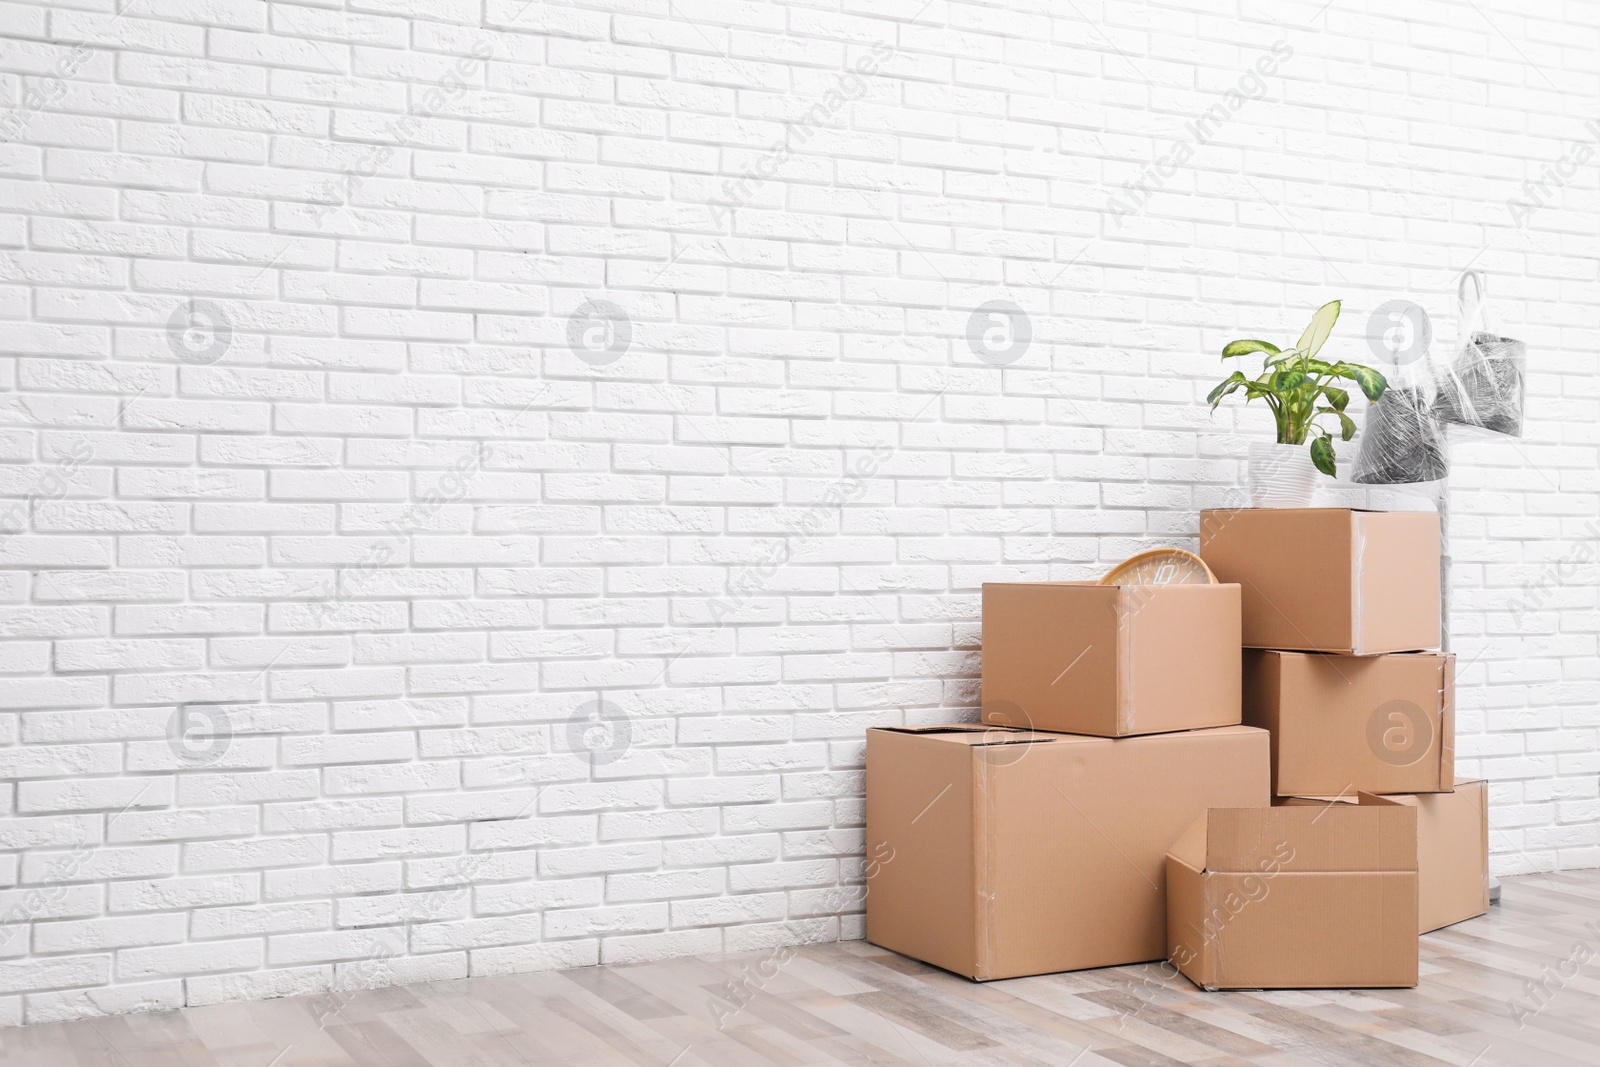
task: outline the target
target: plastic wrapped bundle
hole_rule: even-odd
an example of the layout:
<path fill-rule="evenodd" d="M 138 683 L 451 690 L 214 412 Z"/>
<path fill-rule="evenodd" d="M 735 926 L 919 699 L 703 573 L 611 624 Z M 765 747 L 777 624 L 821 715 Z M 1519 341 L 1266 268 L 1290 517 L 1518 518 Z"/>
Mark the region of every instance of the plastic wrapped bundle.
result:
<path fill-rule="evenodd" d="M 1525 343 L 1498 335 L 1489 327 L 1486 312 L 1486 279 L 1482 271 L 1470 270 L 1463 273 L 1458 284 L 1459 337 L 1465 339 L 1452 364 L 1436 369 L 1437 385 L 1434 414 L 1441 421 L 1516 436 L 1522 433 L 1525 386 Z"/>
<path fill-rule="evenodd" d="M 1443 431 L 1422 391 L 1414 387 L 1392 386 L 1369 409 L 1353 476 L 1355 482 L 1366 484 L 1401 484 L 1434 481 L 1446 477 L 1448 465 Z"/>
<path fill-rule="evenodd" d="M 1434 411 L 1439 420 L 1520 437 L 1522 431 L 1525 385 L 1525 343 L 1479 330 L 1472 334 L 1452 365 L 1440 375 Z"/>

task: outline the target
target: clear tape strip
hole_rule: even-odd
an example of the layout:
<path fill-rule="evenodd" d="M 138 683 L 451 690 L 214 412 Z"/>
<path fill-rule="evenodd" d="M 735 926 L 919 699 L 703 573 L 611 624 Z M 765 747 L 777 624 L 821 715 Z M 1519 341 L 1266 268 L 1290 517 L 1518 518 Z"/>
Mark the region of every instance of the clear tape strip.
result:
<path fill-rule="evenodd" d="M 976 801 L 972 824 L 974 838 L 981 838 L 983 849 L 978 848 L 979 841 L 974 839 L 972 846 L 977 868 L 975 872 L 976 938 L 980 955 L 975 969 L 981 977 L 992 977 L 997 951 L 992 913 L 993 893 L 990 878 L 994 858 L 992 852 L 996 835 L 993 830 L 996 807 L 991 776 L 993 765 L 985 753 L 975 752 Z"/>
<path fill-rule="evenodd" d="M 1366 537 L 1365 524 L 1358 513 L 1352 511 L 1350 515 L 1352 527 L 1352 555 L 1351 559 L 1352 603 L 1352 652 L 1359 655 L 1365 647 L 1363 599 L 1363 568 L 1366 549 Z"/>
<path fill-rule="evenodd" d="M 1135 661 L 1132 646 L 1134 635 L 1132 616 L 1142 605 L 1144 595 L 1139 591 L 1146 587 L 1119 587 L 1117 605 L 1116 667 L 1119 676 L 1117 698 L 1118 703 L 1117 718 L 1122 721 L 1126 732 L 1130 734 L 1137 733 L 1136 716 L 1140 702 L 1136 690 L 1136 673 L 1133 668 Z"/>

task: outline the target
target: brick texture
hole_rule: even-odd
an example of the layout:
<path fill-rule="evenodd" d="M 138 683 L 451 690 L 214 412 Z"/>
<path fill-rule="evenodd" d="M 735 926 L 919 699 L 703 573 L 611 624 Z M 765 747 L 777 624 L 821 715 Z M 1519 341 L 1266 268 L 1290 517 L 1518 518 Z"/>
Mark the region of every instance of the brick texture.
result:
<path fill-rule="evenodd" d="M 1194 547 L 1198 509 L 1228 501 L 1265 411 L 1203 404 L 1228 338 L 1293 338 L 1318 303 L 1345 300 L 1330 352 L 1369 362 L 1369 315 L 1396 296 L 1427 309 L 1442 353 L 1454 338 L 1453 277 L 1469 263 L 1491 271 L 1495 322 L 1530 345 L 1525 439 L 1456 438 L 1453 483 L 1461 770 L 1492 778 L 1494 866 L 1504 873 L 1600 865 L 1600 677 L 1595 569 L 1600 527 L 1599 289 L 1600 12 L 1577 2 L 1250 4 L 910 0 L 661 4 L 277 2 L 17 3 L 0 5 L 0 1024 L 861 935 L 863 729 L 974 716 L 982 581 L 1086 578 L 1152 542 Z"/>

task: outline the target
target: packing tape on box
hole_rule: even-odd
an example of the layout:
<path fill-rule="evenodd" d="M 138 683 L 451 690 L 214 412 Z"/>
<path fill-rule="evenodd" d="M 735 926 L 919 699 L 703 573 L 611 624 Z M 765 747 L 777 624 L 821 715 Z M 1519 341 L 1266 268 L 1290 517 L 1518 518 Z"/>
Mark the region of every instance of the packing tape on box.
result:
<path fill-rule="evenodd" d="M 1217 991 L 1219 987 L 1219 977 L 1228 973 L 1224 950 L 1224 941 L 1220 927 L 1216 931 L 1216 936 L 1208 936 L 1204 929 L 1204 924 L 1208 921 L 1208 917 L 1217 913 L 1219 907 L 1215 899 L 1216 880 L 1208 874 L 1203 877 L 1203 891 L 1202 898 L 1204 909 L 1202 916 L 1202 929 L 1201 936 L 1205 939 L 1212 954 L 1213 964 L 1212 974 L 1213 983 L 1205 987 L 1208 991 Z"/>
<path fill-rule="evenodd" d="M 1440 666 L 1441 748 L 1441 775 L 1445 777 L 1441 784 L 1453 787 L 1455 776 L 1455 673 L 1456 659 L 1453 653 L 1445 651 Z"/>
<path fill-rule="evenodd" d="M 1132 623 L 1133 612 L 1137 610 L 1137 605 L 1130 607 L 1129 601 L 1138 595 L 1144 587 L 1138 586 L 1132 588 L 1119 586 L 1117 603 L 1116 668 L 1118 675 L 1118 708 L 1116 714 L 1120 721 L 1126 713 L 1126 721 L 1122 728 L 1129 733 L 1136 732 L 1135 718 L 1139 704 L 1134 690 L 1135 676 L 1133 665 L 1136 661 L 1132 645 L 1134 634 Z"/>
<path fill-rule="evenodd" d="M 1364 647 L 1364 617 L 1362 598 L 1363 581 L 1362 581 L 1364 558 L 1367 546 L 1366 523 L 1354 520 L 1351 524 L 1353 530 L 1352 593 L 1352 611 L 1351 652 L 1359 654 Z"/>
<path fill-rule="evenodd" d="M 989 874 L 995 867 L 994 851 L 997 834 L 987 832 L 982 834 L 983 855 L 974 854 L 974 875 L 977 892 L 977 908 L 974 918 L 982 944 L 982 950 L 976 962 L 978 971 L 986 969 L 997 956 L 995 925 L 991 920 L 994 894 Z M 975 787 L 985 826 L 994 826 L 997 816 L 995 792 L 990 783 L 992 766 L 987 758 L 979 758 Z"/>

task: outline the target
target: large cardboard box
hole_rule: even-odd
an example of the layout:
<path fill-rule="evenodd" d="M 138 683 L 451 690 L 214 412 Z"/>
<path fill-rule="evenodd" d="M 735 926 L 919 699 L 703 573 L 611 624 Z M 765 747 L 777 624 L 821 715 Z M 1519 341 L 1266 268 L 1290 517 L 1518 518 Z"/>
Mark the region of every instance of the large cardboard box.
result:
<path fill-rule="evenodd" d="M 1401 653 L 1362 657 L 1248 649 L 1244 654 L 1244 723 L 1271 731 L 1275 796 L 1352 796 L 1360 790 L 1376 794 L 1446 792 L 1454 781 L 1454 656 L 1447 653 Z"/>
<path fill-rule="evenodd" d="M 1164 854 L 1180 832 L 1209 806 L 1267 806 L 1267 735 L 1242 726 L 1118 739 L 961 725 L 918 729 L 869 729 L 866 773 L 867 941 L 975 979 L 988 980 L 1161 959 L 1165 951 Z"/>
<path fill-rule="evenodd" d="M 1240 724 L 1240 588 L 1236 585 L 1102 586 L 1096 583 L 1059 582 L 1055 583 L 986 583 L 983 587 L 982 717 L 985 722 L 1027 728 L 1114 737 Z"/>
<path fill-rule="evenodd" d="M 1202 511 L 1200 555 L 1221 582 L 1238 582 L 1242 588 L 1242 641 L 1248 647 L 1370 654 L 1440 647 L 1440 533 L 1437 513 L 1370 512 L 1347 509 L 1242 509 Z"/>
<path fill-rule="evenodd" d="M 1195 822 L 1169 852 L 1166 859 L 1168 952 L 1171 963 L 1203 989 L 1407 987 L 1418 982 L 1416 810 L 1402 805 L 1327 804 L 1315 807 L 1213 808 Z"/>
<path fill-rule="evenodd" d="M 1404 805 L 1417 810 L 1419 920 L 1418 933 L 1425 933 L 1487 913 L 1489 905 L 1487 781 L 1457 779 L 1453 792 L 1382 797 L 1363 792 L 1358 802 L 1370 805 Z"/>

